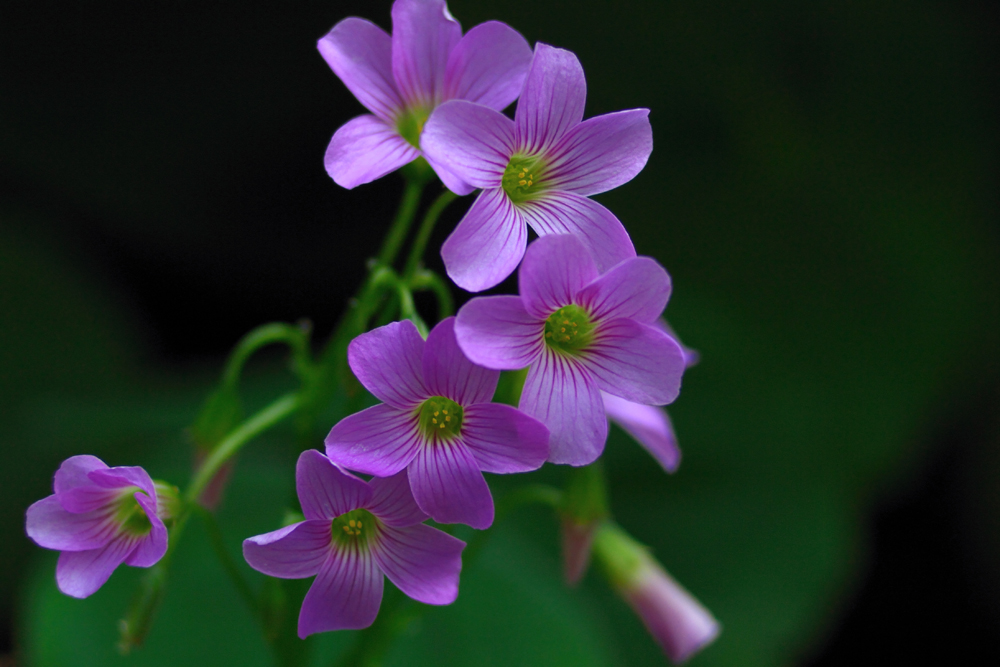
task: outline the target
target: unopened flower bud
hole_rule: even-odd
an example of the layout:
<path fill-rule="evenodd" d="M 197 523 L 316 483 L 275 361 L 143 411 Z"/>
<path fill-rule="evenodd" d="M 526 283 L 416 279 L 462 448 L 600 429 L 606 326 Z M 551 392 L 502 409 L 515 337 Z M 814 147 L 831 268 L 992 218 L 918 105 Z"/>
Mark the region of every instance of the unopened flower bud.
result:
<path fill-rule="evenodd" d="M 602 525 L 594 538 L 594 553 L 603 565 L 611 583 L 638 615 L 646 627 L 674 663 L 683 663 L 714 640 L 720 631 L 720 625 L 708 610 L 673 579 L 649 553 L 647 549 L 632 538 L 619 527 L 609 522 Z"/>

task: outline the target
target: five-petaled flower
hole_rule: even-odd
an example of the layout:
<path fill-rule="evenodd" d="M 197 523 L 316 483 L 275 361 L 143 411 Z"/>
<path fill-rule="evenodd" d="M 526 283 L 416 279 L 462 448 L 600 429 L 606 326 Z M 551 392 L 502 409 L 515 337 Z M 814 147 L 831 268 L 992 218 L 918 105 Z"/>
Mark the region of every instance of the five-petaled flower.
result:
<path fill-rule="evenodd" d="M 163 522 L 167 512 L 158 501 L 157 487 L 142 467 L 110 467 L 94 456 L 80 455 L 64 460 L 54 477 L 54 494 L 32 504 L 26 512 L 26 531 L 29 537 L 42 547 L 61 551 L 56 570 L 58 588 L 71 597 L 85 598 L 97 591 L 122 562 L 137 567 L 150 567 L 162 558 L 167 548 L 167 530 Z"/>
<path fill-rule="evenodd" d="M 371 22 L 358 18 L 343 19 L 317 45 L 324 59 L 352 93 L 371 113 L 356 117 L 337 130 L 326 152 L 325 167 L 334 181 L 347 189 L 370 182 L 418 158 L 421 132 L 430 113 L 444 100 L 466 99 L 500 111 L 517 98 L 531 59 L 531 48 L 523 37 L 504 23 L 493 21 L 478 25 L 463 36 L 460 24 L 449 14 L 444 0 L 396 0 L 392 9 L 393 32 L 391 36 Z M 451 175 L 448 180 L 461 195 L 475 189 Z"/>
<path fill-rule="evenodd" d="M 635 177 L 645 165 L 652 150 L 652 133 L 646 109 L 634 109 L 598 116 L 582 122 L 587 88 L 582 68 L 574 53 L 538 43 L 513 121 L 497 111 L 468 101 L 453 100 L 438 107 L 428 121 L 420 144 L 426 157 L 450 189 L 460 193 L 465 182 L 483 190 L 441 249 L 448 275 L 465 290 L 480 291 L 496 285 L 513 272 L 526 250 L 528 225 L 539 235 L 567 233 L 578 235 L 593 253 L 600 271 L 636 255 L 631 240 L 621 223 L 609 210 L 587 197 L 618 187 Z"/>
<path fill-rule="evenodd" d="M 655 324 L 671 293 L 669 275 L 652 258 L 639 257 L 625 260 L 601 276 L 587 248 L 574 235 L 553 235 L 540 238 L 528 248 L 519 273 L 520 296 L 476 297 L 461 308 L 454 328 L 461 349 L 476 363 L 494 369 L 518 369 L 529 367 L 518 407 L 550 428 L 550 462 L 583 465 L 594 461 L 604 448 L 608 428 L 601 391 L 644 405 L 662 405 L 672 402 L 678 394 L 685 363 L 681 346 Z"/>
<path fill-rule="evenodd" d="M 496 473 L 526 472 L 541 467 L 548 455 L 548 431 L 541 423 L 510 406 L 490 402 L 498 382 L 500 372 L 475 365 L 462 353 L 454 337 L 454 317 L 438 323 L 424 342 L 413 323 L 407 320 L 383 326 L 353 340 L 348 351 L 349 364 L 360 382 L 384 403 L 347 417 L 334 426 L 326 440 L 327 456 L 347 469 L 385 477 L 407 467 L 415 501 L 433 520 L 445 523 L 461 522 L 481 530 L 492 525 L 494 509 L 490 491 L 481 471 Z"/>
<path fill-rule="evenodd" d="M 450 604 L 457 596 L 462 551 L 466 543 L 422 523 L 428 517 L 414 504 L 405 473 L 366 482 L 342 470 L 319 452 L 312 450 L 301 453 L 296 468 L 296 487 L 305 520 L 244 541 L 243 555 L 252 568 L 278 578 L 316 577 L 304 599 L 298 621 L 298 635 L 303 638 L 316 632 L 369 627 L 377 615 L 383 592 L 383 573 L 405 594 L 421 602 L 436 605 Z"/>

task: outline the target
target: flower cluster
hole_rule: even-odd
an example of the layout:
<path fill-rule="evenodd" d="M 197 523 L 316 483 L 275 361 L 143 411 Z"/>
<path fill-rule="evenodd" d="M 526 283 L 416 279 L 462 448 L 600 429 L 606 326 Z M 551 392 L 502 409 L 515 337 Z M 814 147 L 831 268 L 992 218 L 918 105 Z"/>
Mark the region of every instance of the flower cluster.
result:
<path fill-rule="evenodd" d="M 391 35 L 360 17 L 344 19 L 319 41 L 320 54 L 368 112 L 336 129 L 324 160 L 333 181 L 348 189 L 367 183 L 419 159 L 456 195 L 479 194 L 440 250 L 448 274 L 457 285 L 474 293 L 493 287 L 517 270 L 518 296 L 477 296 L 426 333 L 408 318 L 361 334 L 347 345 L 347 362 L 360 384 L 381 403 L 339 420 L 325 439 L 325 452 L 304 451 L 296 465 L 296 487 L 303 520 L 243 541 L 243 557 L 254 569 L 278 579 L 315 578 L 300 608 L 298 635 L 371 626 L 379 611 L 385 576 L 406 595 L 425 604 L 448 605 L 457 598 L 464 543 L 424 521 L 486 529 L 494 522 L 494 503 L 484 474 L 532 472 L 547 462 L 580 467 L 594 463 L 603 453 L 610 419 L 625 428 L 670 473 L 681 459 L 671 423 L 662 407 L 678 398 L 684 369 L 697 360 L 660 318 L 671 294 L 671 277 L 654 259 L 638 256 L 619 218 L 590 197 L 627 183 L 643 169 L 653 148 L 647 109 L 632 109 L 583 120 L 587 81 L 574 53 L 541 43 L 532 48 L 520 34 L 501 22 L 485 22 L 464 34 L 442 0 L 395 0 Z M 63 593 L 84 598 L 98 589 L 119 564 L 150 567 L 166 553 L 170 492 L 140 468 L 110 467 L 92 456 L 67 459 L 55 476 L 54 493 L 27 509 L 27 534 L 42 547 L 61 550 L 56 580 Z M 614 584 L 673 658 L 681 661 L 713 639 L 719 628 L 715 620 L 634 542 L 613 528 L 602 500 L 585 499 L 581 512 L 563 503 L 569 580 L 582 576 L 593 547 Z M 502 371 L 521 371 L 523 383 L 510 405 L 494 399 Z M 195 478 L 187 502 L 193 504 L 226 459 L 216 458 L 217 467 Z M 502 111 L 517 100 L 513 119 Z M 540 237 L 528 245 L 528 227 Z"/>

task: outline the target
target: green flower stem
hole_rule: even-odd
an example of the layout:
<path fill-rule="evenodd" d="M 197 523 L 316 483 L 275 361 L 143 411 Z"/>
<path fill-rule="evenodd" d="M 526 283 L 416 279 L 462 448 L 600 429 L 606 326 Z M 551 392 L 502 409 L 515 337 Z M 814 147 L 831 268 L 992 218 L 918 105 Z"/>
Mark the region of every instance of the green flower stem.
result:
<path fill-rule="evenodd" d="M 442 278 L 432 271 L 421 268 L 410 278 L 409 285 L 413 291 L 420 291 L 429 290 L 434 292 L 438 302 L 438 319 L 441 320 L 454 314 L 455 310 L 453 297 L 449 288 Z"/>
<path fill-rule="evenodd" d="M 426 180 L 415 178 L 407 178 L 402 201 L 388 234 L 385 239 L 378 257 L 378 263 L 385 266 L 392 266 L 406 237 L 419 204 Z"/>
<path fill-rule="evenodd" d="M 411 247 L 402 275 L 404 281 L 408 282 L 416 272 L 422 260 L 423 254 L 437 220 L 446 207 L 457 198 L 457 195 L 446 189 L 433 203 L 427 211 Z"/>
<path fill-rule="evenodd" d="M 276 343 L 286 343 L 292 349 L 295 373 L 301 377 L 308 373 L 312 365 L 309 349 L 307 328 L 280 323 L 270 323 L 258 327 L 243 336 L 229 357 L 223 376 L 222 385 L 227 389 L 236 391 L 242 370 L 246 362 L 253 353 L 264 346 Z"/>

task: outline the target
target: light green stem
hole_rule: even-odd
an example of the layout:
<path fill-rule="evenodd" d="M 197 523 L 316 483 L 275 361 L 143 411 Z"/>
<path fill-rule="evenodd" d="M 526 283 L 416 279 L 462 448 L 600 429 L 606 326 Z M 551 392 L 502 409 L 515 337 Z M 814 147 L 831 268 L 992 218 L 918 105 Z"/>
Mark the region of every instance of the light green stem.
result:
<path fill-rule="evenodd" d="M 449 190 L 445 190 L 433 203 L 427 211 L 411 247 L 409 255 L 402 274 L 404 281 L 408 282 L 416 272 L 422 259 L 423 254 L 437 220 L 446 207 L 458 197 Z"/>

